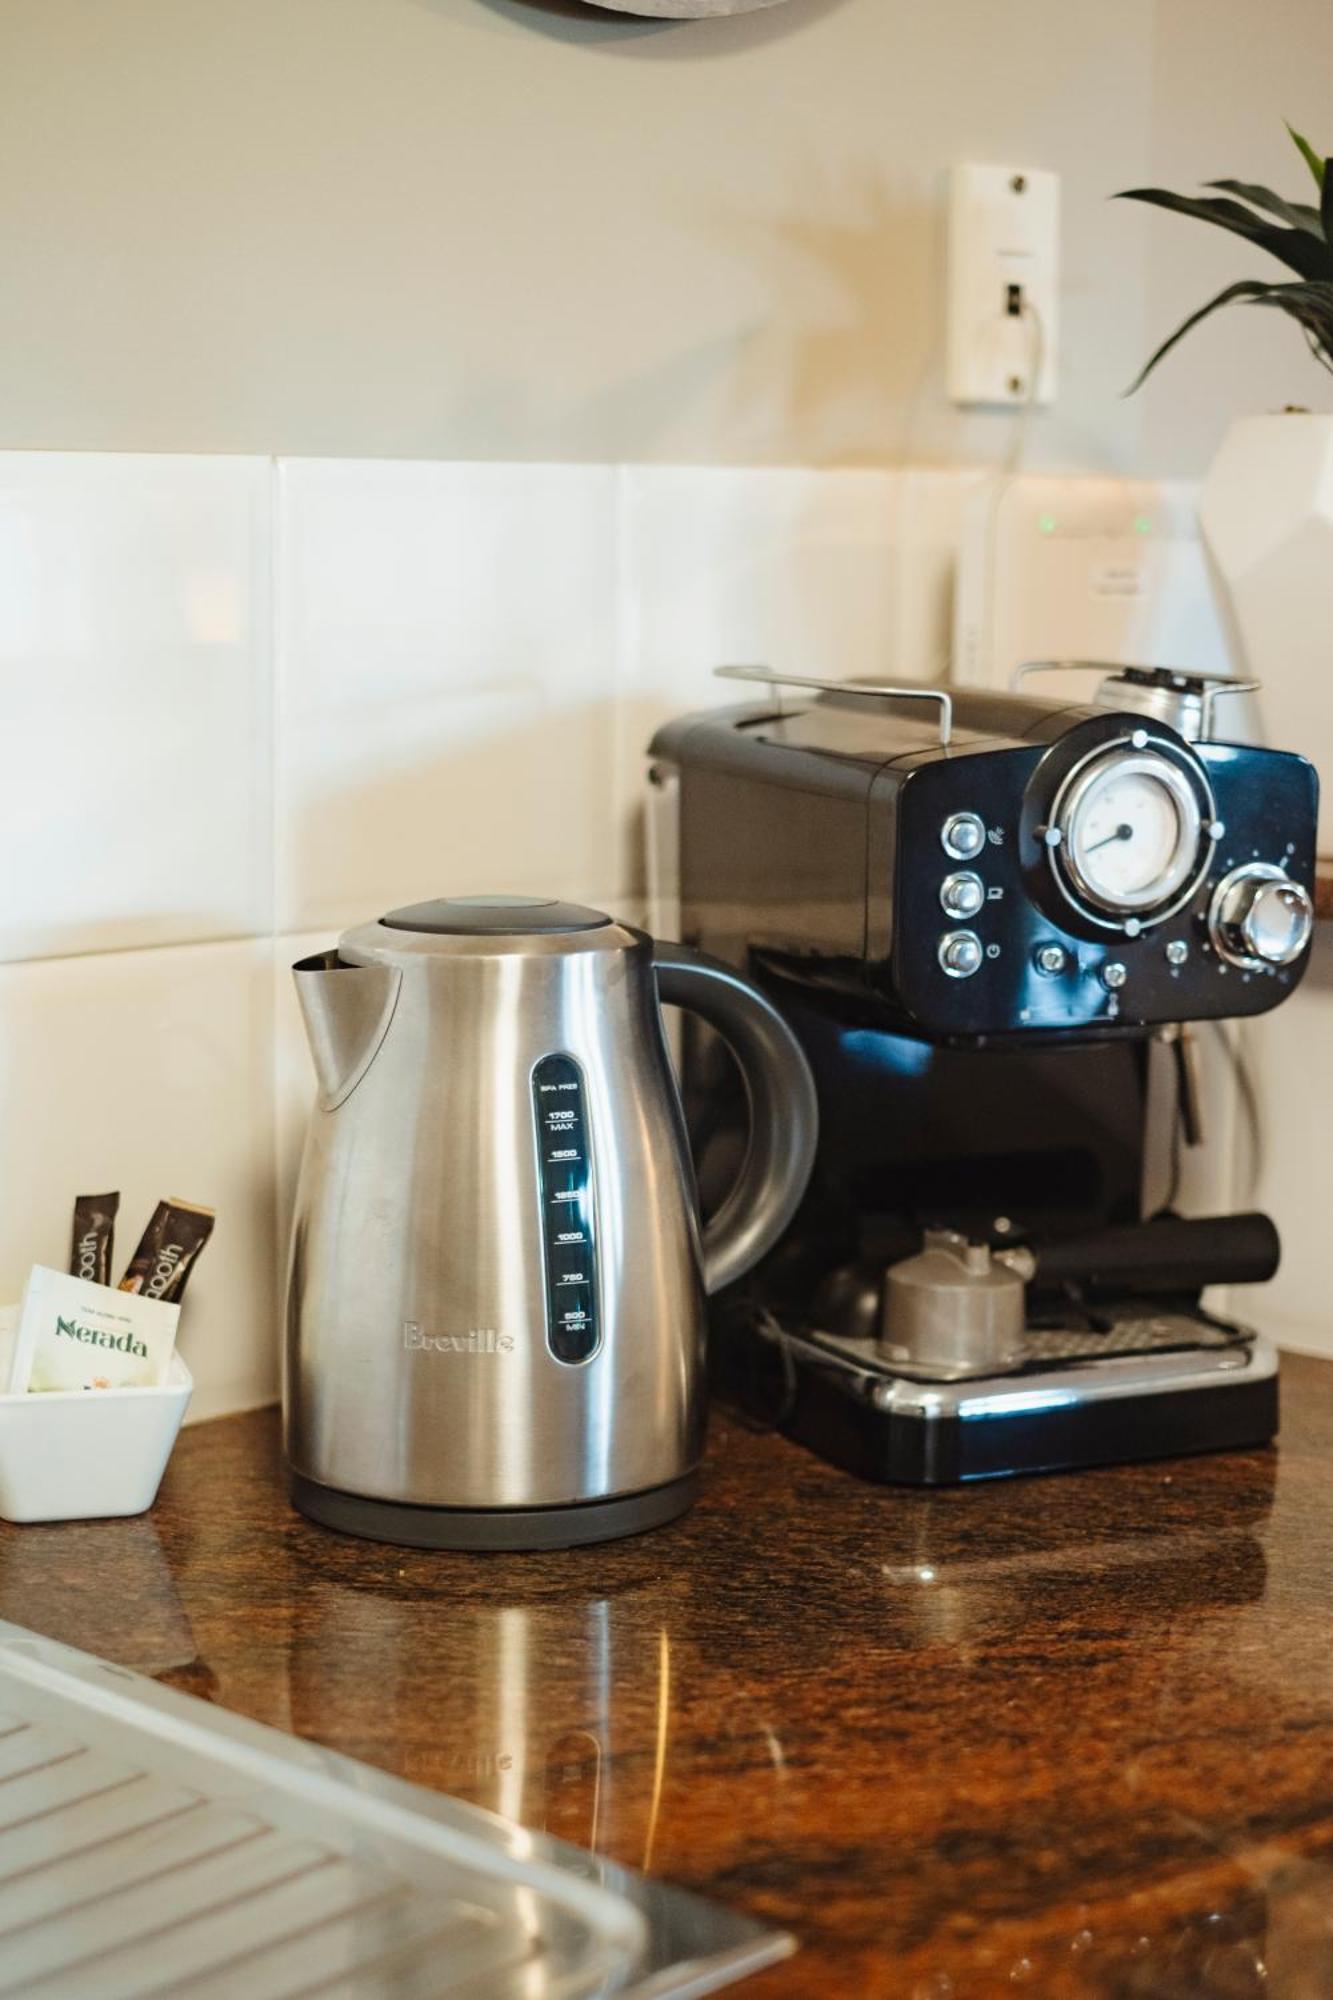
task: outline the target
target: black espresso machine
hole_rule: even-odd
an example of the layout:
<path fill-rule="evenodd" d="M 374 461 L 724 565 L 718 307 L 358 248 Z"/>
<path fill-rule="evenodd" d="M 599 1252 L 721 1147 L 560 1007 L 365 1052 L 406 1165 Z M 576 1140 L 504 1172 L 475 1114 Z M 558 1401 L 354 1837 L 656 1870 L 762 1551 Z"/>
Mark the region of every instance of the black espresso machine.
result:
<path fill-rule="evenodd" d="M 811 1187 L 787 1236 L 748 1280 L 718 1301 L 711 1346 L 721 1393 L 862 1477 L 923 1485 L 1268 1442 L 1277 1430 L 1277 1361 L 1270 1340 L 1201 1304 L 1206 1287 L 1263 1282 L 1278 1268 L 1277 1231 L 1260 1213 L 1184 1219 L 1173 1208 L 1181 1145 L 1198 1121 L 1189 1025 L 1260 1014 L 1283 1002 L 1303 975 L 1311 946 L 1317 778 L 1303 756 L 1223 740 L 1230 685 L 1162 670 L 1103 669 L 1086 705 L 982 691 L 815 680 L 746 667 L 720 671 L 764 685 L 758 702 L 674 721 L 651 744 L 650 839 L 678 870 L 681 939 L 743 969 L 765 989 L 800 1037 L 817 1081 L 822 1137 Z M 685 1102 L 705 1203 L 724 1198 L 745 1142 L 745 1101 L 724 1045 L 689 1021 L 681 1056 Z"/>

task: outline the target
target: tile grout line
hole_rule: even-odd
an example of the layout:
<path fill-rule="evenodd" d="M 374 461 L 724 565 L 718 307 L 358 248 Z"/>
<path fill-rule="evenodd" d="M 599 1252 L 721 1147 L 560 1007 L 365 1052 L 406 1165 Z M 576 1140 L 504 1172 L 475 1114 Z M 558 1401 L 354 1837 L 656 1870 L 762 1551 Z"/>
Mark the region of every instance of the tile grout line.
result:
<path fill-rule="evenodd" d="M 613 491 L 611 565 L 612 610 L 611 651 L 612 744 L 613 875 L 617 900 L 623 900 L 630 895 L 630 859 L 627 827 L 631 801 L 624 794 L 624 771 L 628 757 L 628 730 L 627 700 L 632 684 L 631 661 L 638 661 L 640 636 L 635 609 L 630 600 L 628 551 L 629 545 L 630 469 L 619 462 L 612 467 Z"/>
<path fill-rule="evenodd" d="M 270 937 L 273 941 L 267 977 L 268 1045 L 267 1076 L 268 1149 L 270 1172 L 269 1206 L 273 1241 L 274 1327 L 279 1353 L 280 1382 L 286 1277 L 286 1245 L 283 1239 L 282 1153 L 279 1112 L 278 950 L 281 880 L 280 842 L 286 818 L 285 776 L 281 747 L 283 706 L 286 689 L 286 554 L 285 485 L 282 459 L 275 454 L 270 460 L 268 640 L 269 689 L 268 732 L 270 823 L 268 862 Z"/>

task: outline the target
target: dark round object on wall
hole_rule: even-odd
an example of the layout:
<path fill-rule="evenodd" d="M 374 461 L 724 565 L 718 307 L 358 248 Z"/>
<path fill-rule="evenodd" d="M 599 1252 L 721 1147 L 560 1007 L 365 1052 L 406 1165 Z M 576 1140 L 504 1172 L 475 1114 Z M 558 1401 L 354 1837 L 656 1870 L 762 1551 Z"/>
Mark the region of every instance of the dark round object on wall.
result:
<path fill-rule="evenodd" d="M 671 19 L 691 19 L 733 16 L 784 3 L 784 0 L 592 0 L 592 4 L 604 10 L 650 18 Z"/>

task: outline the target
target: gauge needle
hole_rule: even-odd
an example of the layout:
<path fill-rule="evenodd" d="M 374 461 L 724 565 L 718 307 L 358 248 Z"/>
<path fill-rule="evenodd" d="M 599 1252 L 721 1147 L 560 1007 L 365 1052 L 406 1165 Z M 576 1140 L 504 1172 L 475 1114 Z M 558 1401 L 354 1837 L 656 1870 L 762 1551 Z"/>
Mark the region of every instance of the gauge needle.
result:
<path fill-rule="evenodd" d="M 1093 853 L 1106 845 L 1116 841 L 1124 841 L 1133 837 L 1133 827 L 1126 823 L 1121 823 L 1113 832 L 1087 849 L 1086 853 Z"/>

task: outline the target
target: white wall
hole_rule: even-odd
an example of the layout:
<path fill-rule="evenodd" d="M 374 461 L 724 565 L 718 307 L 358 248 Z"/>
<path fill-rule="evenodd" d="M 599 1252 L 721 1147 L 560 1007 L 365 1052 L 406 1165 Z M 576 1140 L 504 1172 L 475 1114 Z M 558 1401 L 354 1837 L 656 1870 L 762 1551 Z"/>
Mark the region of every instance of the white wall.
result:
<path fill-rule="evenodd" d="M 1273 173 L 1294 188 L 1302 172 L 1280 129 L 1284 114 L 1333 140 L 1333 11 L 1321 0 L 1176 0 L 947 0 L 805 0 L 730 21 L 655 24 L 525 0 L 3 0 L 0 10 L 0 266 L 9 275 L 0 327 L 0 445 L 48 448 L 626 461 L 876 464 L 993 458 L 1008 436 L 1007 419 L 952 413 L 941 395 L 942 176 L 956 158 L 1009 161 L 1058 169 L 1065 185 L 1062 399 L 1033 429 L 1040 459 L 1091 468 L 1200 470 L 1233 409 L 1322 395 L 1325 386 L 1294 335 L 1252 313 L 1206 333 L 1146 403 L 1120 399 L 1153 337 L 1187 306 L 1257 261 L 1203 229 L 1107 200 L 1116 189 L 1154 178 Z"/>

